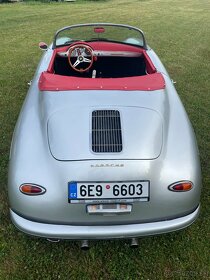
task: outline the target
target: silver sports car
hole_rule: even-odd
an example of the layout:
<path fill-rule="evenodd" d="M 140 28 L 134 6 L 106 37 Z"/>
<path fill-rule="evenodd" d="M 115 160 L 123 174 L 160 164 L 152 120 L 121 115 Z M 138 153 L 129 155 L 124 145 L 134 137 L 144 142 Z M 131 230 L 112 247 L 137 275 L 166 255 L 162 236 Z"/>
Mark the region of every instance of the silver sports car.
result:
<path fill-rule="evenodd" d="M 56 32 L 52 45 L 40 44 L 40 48 L 45 51 L 33 79 L 14 131 L 11 147 L 8 183 L 11 219 L 17 228 L 28 234 L 54 240 L 61 239 L 76 239 L 83 240 L 83 247 L 88 246 L 87 239 L 131 238 L 134 246 L 137 237 L 165 233 L 185 228 L 194 222 L 199 213 L 201 182 L 201 172 L 197 145 L 191 124 L 170 78 L 165 68 L 153 50 L 147 45 L 143 32 L 139 29 L 131 26 L 105 23 L 72 25 L 64 28 Z"/>

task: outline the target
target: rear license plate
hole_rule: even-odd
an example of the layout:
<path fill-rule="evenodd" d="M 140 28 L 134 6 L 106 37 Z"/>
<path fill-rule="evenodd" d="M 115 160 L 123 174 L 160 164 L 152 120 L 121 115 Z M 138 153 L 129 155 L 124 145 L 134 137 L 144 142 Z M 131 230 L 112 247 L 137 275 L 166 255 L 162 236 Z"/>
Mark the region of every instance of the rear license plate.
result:
<path fill-rule="evenodd" d="M 98 203 L 105 202 L 114 202 L 112 201 L 120 202 L 145 201 L 149 201 L 149 181 L 132 181 L 128 182 L 68 182 L 68 201 L 71 203 L 79 203 L 100 202 Z"/>

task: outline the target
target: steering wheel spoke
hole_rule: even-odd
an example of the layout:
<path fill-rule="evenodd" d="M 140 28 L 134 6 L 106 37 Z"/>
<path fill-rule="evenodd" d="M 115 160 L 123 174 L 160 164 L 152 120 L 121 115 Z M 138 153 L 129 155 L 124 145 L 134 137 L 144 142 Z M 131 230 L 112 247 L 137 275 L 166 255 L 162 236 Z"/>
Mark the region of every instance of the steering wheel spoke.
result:
<path fill-rule="evenodd" d="M 89 59 L 85 57 L 83 57 L 83 62 L 90 63 L 91 63 L 91 59 Z"/>
<path fill-rule="evenodd" d="M 80 61 L 77 59 L 75 63 L 74 62 L 73 67 L 75 67 L 80 64 Z"/>

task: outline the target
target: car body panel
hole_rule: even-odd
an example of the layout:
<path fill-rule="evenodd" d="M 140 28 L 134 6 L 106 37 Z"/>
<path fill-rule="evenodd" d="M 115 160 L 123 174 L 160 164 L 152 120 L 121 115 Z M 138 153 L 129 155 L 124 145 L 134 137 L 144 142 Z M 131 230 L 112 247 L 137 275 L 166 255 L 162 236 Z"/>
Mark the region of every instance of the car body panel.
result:
<path fill-rule="evenodd" d="M 118 225 L 104 226 L 88 226 L 61 225 L 47 224 L 35 222 L 21 217 L 16 214 L 10 210 L 11 218 L 13 222 L 17 227 L 17 228 L 25 233 L 41 237 L 51 238 L 58 239 L 102 239 L 126 238 L 141 237 L 150 235 L 167 233 L 173 231 L 184 228 L 192 224 L 198 216 L 199 212 L 199 207 L 194 212 L 186 216 L 167 221 L 163 221 L 151 223 L 135 224 Z"/>
<path fill-rule="evenodd" d="M 60 110 L 58 110 L 50 116 L 47 126 L 49 147 L 54 158 L 61 160 L 86 160 L 101 159 L 108 156 L 103 153 L 94 153 L 92 150 L 89 139 L 91 132 L 91 115 L 93 110 L 92 106 L 85 105 L 87 106 L 69 106 Z M 125 159 L 152 159 L 156 158 L 160 155 L 162 144 L 162 120 L 159 114 L 155 111 L 147 108 L 135 107 L 127 107 L 108 105 L 108 103 L 111 103 L 107 97 L 106 105 L 94 106 L 94 110 L 103 110 L 104 106 L 107 109 L 116 109 L 120 112 L 123 138 L 123 149 L 120 153 L 111 153 L 108 155 L 109 159 L 114 159 L 118 160 Z M 70 129 L 69 126 L 70 123 L 77 123 L 77 126 Z M 89 96 L 91 100 L 91 92 Z M 152 139 L 156 139 L 155 143 Z"/>

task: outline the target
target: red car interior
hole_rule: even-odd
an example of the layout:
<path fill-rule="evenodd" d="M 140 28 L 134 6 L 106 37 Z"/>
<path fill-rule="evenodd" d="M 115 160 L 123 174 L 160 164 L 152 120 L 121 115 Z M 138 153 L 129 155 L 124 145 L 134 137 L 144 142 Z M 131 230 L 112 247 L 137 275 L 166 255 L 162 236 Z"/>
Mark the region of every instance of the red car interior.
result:
<path fill-rule="evenodd" d="M 94 62 L 90 69 L 86 72 L 80 73 L 71 68 L 67 57 L 59 56 L 59 52 L 67 52 L 70 46 L 61 47 L 54 49 L 52 57 L 47 70 L 41 74 L 39 82 L 39 89 L 42 91 L 56 91 L 79 90 L 95 90 L 99 89 L 110 90 L 143 90 L 148 91 L 162 89 L 165 87 L 164 79 L 161 73 L 157 73 L 157 71 L 146 52 L 144 49 L 130 45 L 124 44 L 98 41 L 87 43 L 95 52 L 109 51 L 113 54 L 109 56 L 94 56 Z M 122 56 L 114 55 L 115 52 L 121 52 L 125 54 Z M 133 57 L 126 56 L 126 52 L 134 53 Z M 91 77 L 94 70 L 96 74 L 94 78 Z M 139 54 L 138 57 L 134 54 Z"/>

